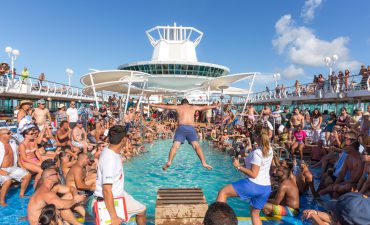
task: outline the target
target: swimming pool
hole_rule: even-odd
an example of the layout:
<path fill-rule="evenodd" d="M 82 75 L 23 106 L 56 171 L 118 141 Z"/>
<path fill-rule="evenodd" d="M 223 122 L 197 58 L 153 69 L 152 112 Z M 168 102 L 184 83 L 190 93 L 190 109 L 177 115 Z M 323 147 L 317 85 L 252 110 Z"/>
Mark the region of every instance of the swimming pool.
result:
<path fill-rule="evenodd" d="M 147 206 L 148 224 L 153 224 L 155 211 L 156 192 L 159 188 L 178 187 L 198 187 L 203 189 L 206 199 L 209 204 L 215 201 L 219 189 L 225 185 L 244 177 L 240 172 L 233 168 L 231 157 L 208 146 L 208 142 L 202 142 L 201 144 L 208 163 L 214 167 L 213 171 L 209 171 L 203 168 L 196 154 L 189 144 L 182 145 L 178 151 L 172 166 L 166 171 L 162 171 L 161 167 L 166 162 L 169 150 L 173 140 L 163 140 L 146 146 L 148 152 L 140 156 L 135 157 L 124 163 L 125 179 L 125 190 L 135 198 Z M 0 224 L 8 225 L 15 224 L 28 224 L 26 221 L 26 214 L 28 199 L 18 199 L 19 189 L 12 188 L 7 197 L 7 203 L 10 205 L 6 208 L 0 207 Z M 249 203 L 238 199 L 230 199 L 228 202 L 235 211 L 239 219 L 239 225 L 251 224 L 249 209 Z M 285 217 L 281 218 L 264 218 L 264 224 L 303 224 L 298 217 L 294 218 Z M 301 208 L 308 208 L 319 209 L 312 196 L 308 194 L 300 197 Z M 31 185 L 25 194 L 31 195 L 33 191 Z M 84 224 L 94 224 L 88 222 Z"/>

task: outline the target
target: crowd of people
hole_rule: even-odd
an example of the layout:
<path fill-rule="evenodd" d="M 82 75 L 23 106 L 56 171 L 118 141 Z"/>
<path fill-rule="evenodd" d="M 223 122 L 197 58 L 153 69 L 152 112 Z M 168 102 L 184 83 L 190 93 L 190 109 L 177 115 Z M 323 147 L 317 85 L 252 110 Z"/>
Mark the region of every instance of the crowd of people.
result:
<path fill-rule="evenodd" d="M 334 71 L 326 77 L 322 74 L 314 75 L 312 82 L 307 84 L 303 84 L 298 80 L 295 81 L 293 90 L 289 90 L 284 84 L 278 85 L 273 89 L 273 95 L 277 98 L 286 98 L 289 96 L 297 96 L 312 95 L 319 92 L 323 92 L 336 93 L 342 91 L 359 90 L 367 90 L 370 85 L 369 77 L 370 73 L 370 66 L 362 65 L 359 72 L 355 75 L 351 75 L 348 69 L 343 72 L 341 70 L 337 73 Z M 266 87 L 266 92 L 269 97 L 271 92 L 269 87 Z"/>
<path fill-rule="evenodd" d="M 260 211 L 267 215 L 294 216 L 301 214 L 303 219 L 310 219 L 318 224 L 340 222 L 344 224 L 365 224 L 356 222 L 346 223 L 341 221 L 367 221 L 369 215 L 362 215 L 352 218 L 358 212 L 354 210 L 350 212 L 340 204 L 345 201 L 359 201 L 368 210 L 370 200 L 363 196 L 370 196 L 370 180 L 368 176 L 370 169 L 370 105 L 365 112 L 359 108 L 351 116 L 344 107 L 338 116 L 334 112 L 322 113 L 318 108 L 312 111 L 296 108 L 291 113 L 288 107 L 274 106 L 273 110 L 268 104 L 259 112 L 250 104 L 244 113 L 238 113 L 237 107 L 226 103 L 222 109 L 219 103 L 203 106 L 190 105 L 185 98 L 180 105 L 151 104 L 150 116 L 143 113 L 133 98 L 128 102 L 126 113 L 122 114 L 121 100 L 112 95 L 107 104 L 103 104 L 99 110 L 92 104 L 77 109 L 74 100 L 68 106 L 60 104 L 56 113 L 50 113 L 43 99 L 37 100 L 37 108 L 32 108 L 33 102 L 28 100 L 21 101 L 16 116 L 18 127 L 16 136 L 6 129 L 0 129 L 0 206 L 7 207 L 6 196 L 10 187 L 17 183 L 20 187 L 19 197 L 23 198 L 26 190 L 32 179 L 35 191 L 28 202 L 28 219 L 31 224 L 80 224 L 78 217 L 85 217 L 87 212 L 92 213 L 92 205 L 97 201 L 104 200 L 112 220 L 112 224 L 120 224 L 121 220 L 115 211 L 113 205 L 113 198 L 125 196 L 128 206 L 129 216 L 136 215 L 137 225 L 146 224 L 146 207 L 124 191 L 124 175 L 122 164 L 131 158 L 146 152 L 144 143 L 151 143 L 156 140 L 174 138 L 174 143 L 170 150 L 168 161 L 163 166 L 164 170 L 177 165 L 171 165 L 177 149 L 186 139 L 191 144 L 198 156 L 203 167 L 211 170 L 213 165 L 207 163 L 198 141 L 208 141 L 213 149 L 224 152 L 233 157 L 233 165 L 237 170 L 246 175 L 245 179 L 231 183 L 220 190 L 216 199 L 205 219 L 205 225 L 214 224 L 209 215 L 219 216 L 219 210 L 232 217 L 236 214 L 226 204 L 228 198 L 235 197 L 250 199 L 251 213 L 253 224 L 261 224 Z M 327 209 L 335 214 L 307 209 L 303 211 L 300 199 L 301 194 L 310 194 L 316 198 L 338 199 Z M 233 219 L 226 224 L 234 224 Z"/>

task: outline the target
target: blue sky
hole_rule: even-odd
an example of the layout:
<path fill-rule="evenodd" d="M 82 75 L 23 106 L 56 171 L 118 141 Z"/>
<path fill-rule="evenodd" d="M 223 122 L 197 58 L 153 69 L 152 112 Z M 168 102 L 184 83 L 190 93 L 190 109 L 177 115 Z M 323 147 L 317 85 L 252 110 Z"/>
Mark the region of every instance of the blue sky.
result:
<path fill-rule="evenodd" d="M 2 27 L 0 31 L 0 61 L 10 62 L 4 50 L 7 45 L 20 50 L 21 54 L 16 61 L 16 67 L 19 72 L 23 66 L 28 66 L 31 75 L 36 77 L 43 71 L 49 80 L 67 83 L 66 68 L 70 68 L 76 71 L 72 79 L 74 85 L 80 86 L 79 78 L 91 68 L 100 69 L 115 69 L 119 65 L 134 61 L 151 60 L 152 48 L 145 34 L 146 30 L 157 25 L 170 25 L 174 23 L 184 26 L 192 26 L 204 32 L 204 36 L 197 48 L 198 61 L 220 64 L 230 68 L 232 73 L 257 71 L 262 73 L 257 80 L 256 90 L 261 90 L 267 84 L 273 87 L 272 73 L 282 73 L 280 83 L 293 84 L 296 78 L 303 83 L 312 81 L 312 75 L 320 73 L 327 74 L 328 69 L 322 61 L 325 56 L 336 54 L 340 57 L 334 70 L 349 68 L 357 75 L 360 64 L 370 65 L 370 16 L 369 11 L 370 1 L 366 0 L 257 0 L 214 1 L 208 0 L 176 1 L 120 1 L 76 0 L 50 1 L 2 0 L 2 7 L 9 9 L 2 12 Z M 246 87 L 248 80 L 237 85 Z"/>

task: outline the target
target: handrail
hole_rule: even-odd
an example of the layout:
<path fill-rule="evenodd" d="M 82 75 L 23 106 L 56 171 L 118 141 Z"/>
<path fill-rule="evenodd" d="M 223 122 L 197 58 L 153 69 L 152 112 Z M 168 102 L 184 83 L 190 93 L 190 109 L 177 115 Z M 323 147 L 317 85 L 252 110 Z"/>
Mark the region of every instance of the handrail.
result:
<path fill-rule="evenodd" d="M 260 100 L 281 99 L 285 99 L 293 97 L 297 97 L 317 95 L 320 97 L 325 93 L 330 93 L 349 92 L 363 90 L 370 90 L 370 76 L 364 76 L 359 74 L 357 75 L 353 75 L 347 78 L 343 77 L 342 79 L 337 78 L 336 80 L 325 80 L 324 82 L 312 83 L 299 84 L 299 86 L 289 86 L 279 90 L 273 90 L 257 92 L 252 94 L 249 102 L 254 102 Z"/>

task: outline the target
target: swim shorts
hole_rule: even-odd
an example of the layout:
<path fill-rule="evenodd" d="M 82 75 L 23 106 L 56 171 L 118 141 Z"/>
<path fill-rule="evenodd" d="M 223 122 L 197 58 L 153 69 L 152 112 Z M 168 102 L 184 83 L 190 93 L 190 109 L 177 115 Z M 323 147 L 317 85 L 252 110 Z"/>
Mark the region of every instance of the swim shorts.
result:
<path fill-rule="evenodd" d="M 187 140 L 189 144 L 194 141 L 198 141 L 198 137 L 196 132 L 193 126 L 189 125 L 179 125 L 175 132 L 174 141 L 182 142 L 180 143 L 183 144 L 185 140 Z"/>
<path fill-rule="evenodd" d="M 271 192 L 271 185 L 259 185 L 255 183 L 254 183 L 247 178 L 231 183 L 234 189 L 238 195 L 242 200 L 246 200 L 250 198 L 250 204 L 253 208 L 258 209 L 262 209 L 266 203 L 268 199 Z"/>
<path fill-rule="evenodd" d="M 273 204 L 273 215 L 280 216 L 292 216 L 290 217 L 297 216 L 299 213 L 299 211 L 289 207 L 288 206 L 276 205 Z"/>
<path fill-rule="evenodd" d="M 6 168 L 1 168 L 1 170 L 5 171 L 9 174 L 7 175 L 0 175 L 0 185 L 2 185 L 8 180 L 13 179 L 19 182 L 21 182 L 22 178 L 28 174 L 28 171 L 22 168 L 18 167 L 10 167 Z"/>

